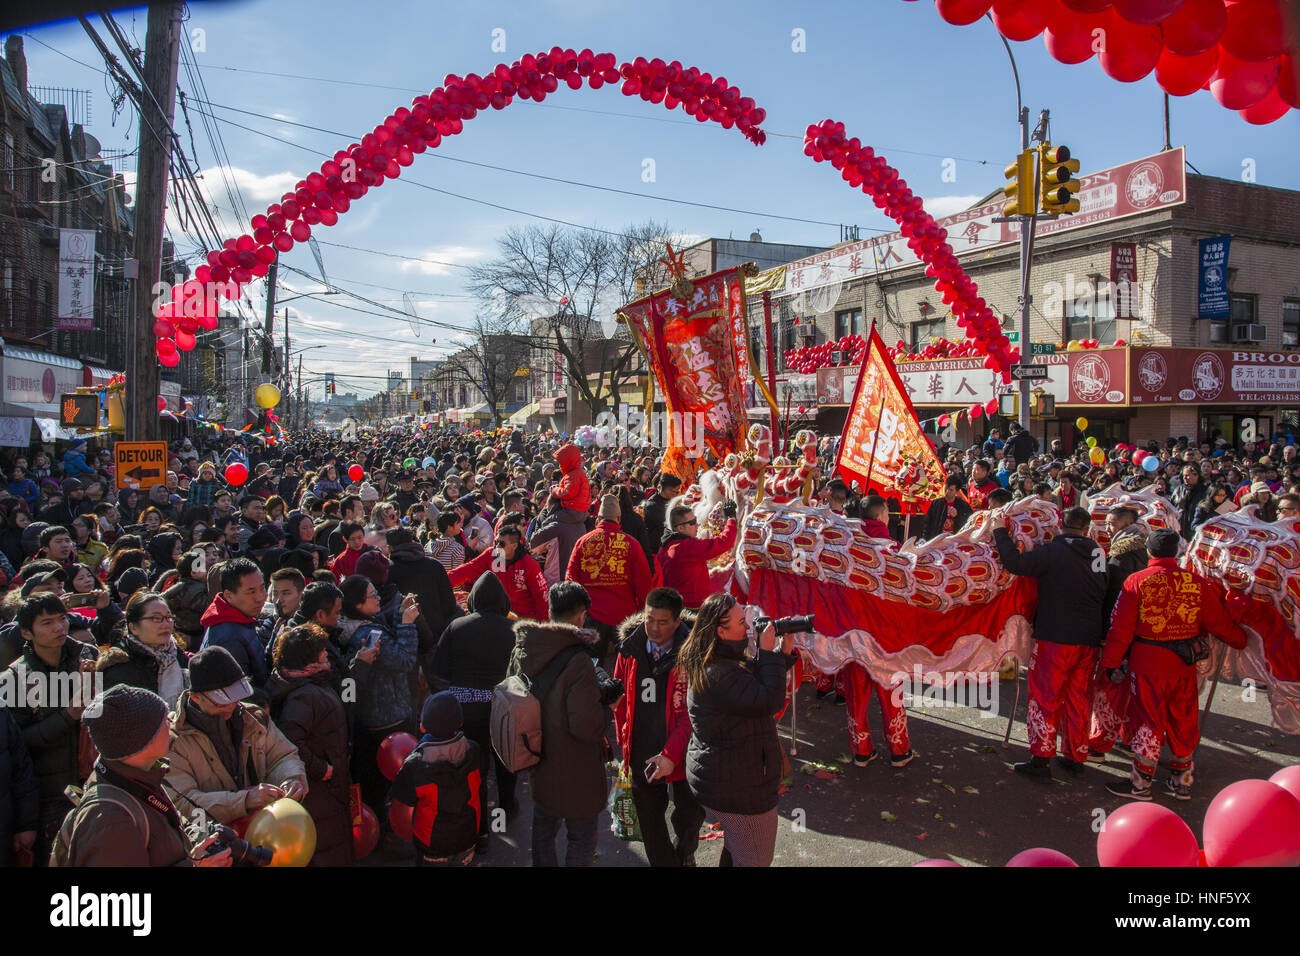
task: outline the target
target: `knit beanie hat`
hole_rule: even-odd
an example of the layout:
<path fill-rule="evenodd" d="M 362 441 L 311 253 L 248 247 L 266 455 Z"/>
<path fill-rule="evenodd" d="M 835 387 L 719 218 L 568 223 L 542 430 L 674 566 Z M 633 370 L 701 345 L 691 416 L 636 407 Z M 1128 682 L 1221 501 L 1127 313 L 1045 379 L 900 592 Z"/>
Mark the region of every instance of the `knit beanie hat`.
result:
<path fill-rule="evenodd" d="M 601 499 L 599 514 L 600 520 L 621 521 L 621 509 L 618 496 L 611 494 L 606 494 Z"/>
<path fill-rule="evenodd" d="M 424 732 L 437 742 L 445 742 L 453 740 L 460 735 L 463 723 L 463 713 L 461 704 L 451 691 L 443 691 L 429 697 L 423 705 L 420 722 Z"/>
<path fill-rule="evenodd" d="M 363 502 L 372 503 L 378 500 L 379 496 L 378 490 L 368 482 L 363 482 L 358 493 L 359 496 Z"/>
<path fill-rule="evenodd" d="M 82 482 L 78 479 L 74 477 L 70 477 L 63 480 L 62 485 L 62 490 L 65 495 L 74 490 L 80 490 L 84 487 Z"/>
<path fill-rule="evenodd" d="M 366 576 L 378 589 L 387 583 L 390 565 L 390 560 L 379 550 L 370 550 L 362 553 L 358 559 L 354 573 Z"/>
<path fill-rule="evenodd" d="M 120 683 L 92 700 L 84 711 L 83 720 L 91 738 L 102 757 L 113 760 L 129 757 L 142 751 L 153 739 L 168 717 L 167 705 L 161 697 L 149 690 Z"/>
<path fill-rule="evenodd" d="M 148 573 L 142 568 L 134 567 L 124 570 L 114 583 L 119 597 L 119 603 L 124 604 L 133 594 L 148 586 Z"/>

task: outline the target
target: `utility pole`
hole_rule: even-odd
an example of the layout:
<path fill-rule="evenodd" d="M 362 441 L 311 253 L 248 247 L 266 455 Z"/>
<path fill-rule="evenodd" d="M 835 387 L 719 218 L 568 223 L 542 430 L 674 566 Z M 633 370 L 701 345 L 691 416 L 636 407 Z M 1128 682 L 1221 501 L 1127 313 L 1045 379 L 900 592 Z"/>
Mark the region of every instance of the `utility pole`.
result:
<path fill-rule="evenodd" d="M 160 376 L 151 319 L 154 314 L 155 288 L 160 279 L 162 244 L 171 153 L 171 133 L 176 93 L 182 9 L 178 2 L 162 2 L 149 5 L 144 66 L 144 85 L 148 94 L 140 105 L 139 151 L 134 212 L 135 232 L 134 258 L 139 262 L 131 334 L 134 373 L 129 386 L 131 413 L 127 419 L 127 439 L 148 440 L 161 437 L 157 407 Z"/>
<path fill-rule="evenodd" d="M 292 372 L 289 361 L 290 355 L 289 320 L 289 310 L 286 306 L 284 317 L 284 357 L 282 398 L 287 399 L 292 403 L 291 409 L 290 422 L 292 422 L 292 416 L 297 410 L 291 394 Z"/>
<path fill-rule="evenodd" d="M 1018 302 L 1020 306 L 1020 332 L 1021 364 L 1028 364 L 1032 357 L 1032 344 L 1030 318 L 1032 298 L 1029 285 L 1033 236 L 1036 220 L 1035 211 L 1037 203 L 1037 184 L 1035 179 L 1032 198 L 1029 207 L 1029 215 L 1020 217 L 1020 269 L 1021 287 Z M 1019 396 L 1019 424 L 1028 432 L 1031 424 L 1030 408 L 1031 382 L 1027 379 L 1022 379 L 1018 382 Z M 1029 109 L 1022 106 L 1019 115 L 1021 151 L 1029 149 L 1030 133 L 1028 122 Z"/>
<path fill-rule="evenodd" d="M 262 373 L 270 377 L 272 370 L 271 361 L 272 357 L 273 323 L 276 298 L 276 286 L 278 266 L 278 254 L 268 267 L 267 284 L 267 291 L 264 326 Z"/>

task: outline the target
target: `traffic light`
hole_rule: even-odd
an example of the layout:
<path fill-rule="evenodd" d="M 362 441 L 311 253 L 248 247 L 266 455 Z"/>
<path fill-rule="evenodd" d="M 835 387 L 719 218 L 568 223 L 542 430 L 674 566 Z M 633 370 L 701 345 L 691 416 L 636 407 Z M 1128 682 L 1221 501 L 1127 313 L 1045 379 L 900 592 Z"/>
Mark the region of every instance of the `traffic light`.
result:
<path fill-rule="evenodd" d="M 1004 188 L 1004 194 L 1008 200 L 1003 207 L 1003 215 L 1007 217 L 1032 215 L 1035 211 L 1033 194 L 1034 184 L 1034 150 L 1027 149 L 1019 154 L 1015 162 L 1005 167 L 1004 175 L 1008 181 Z"/>
<path fill-rule="evenodd" d="M 1079 212 L 1080 202 L 1073 197 L 1080 191 L 1081 185 L 1073 176 L 1081 169 L 1078 160 L 1071 158 L 1069 147 L 1044 144 L 1040 147 L 1041 208 L 1042 214 L 1054 216 Z"/>

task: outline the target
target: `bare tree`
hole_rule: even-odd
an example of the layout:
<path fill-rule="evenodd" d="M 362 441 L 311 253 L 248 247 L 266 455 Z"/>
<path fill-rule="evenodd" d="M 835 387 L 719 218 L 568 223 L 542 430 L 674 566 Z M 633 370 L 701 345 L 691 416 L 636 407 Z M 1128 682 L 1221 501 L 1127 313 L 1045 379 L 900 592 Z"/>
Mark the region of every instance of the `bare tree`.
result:
<path fill-rule="evenodd" d="M 449 377 L 455 385 L 465 385 L 487 403 L 497 426 L 502 424 L 501 406 L 508 402 L 518 380 L 517 372 L 528 367 L 533 341 L 531 336 L 520 331 L 522 324 L 520 320 L 506 316 L 485 316 L 480 314 L 467 334 L 467 343 L 443 362 L 438 371 L 439 378 Z"/>
<path fill-rule="evenodd" d="M 555 225 L 511 229 L 498 242 L 500 257 L 471 271 L 470 288 L 499 315 L 528 324 L 536 347 L 561 356 L 565 375 L 595 418 L 619 393 L 620 385 L 641 370 L 640 358 L 626 328 L 616 324 L 615 309 L 668 283 L 667 269 L 658 261 L 665 253 L 665 242 L 680 242 L 663 224 L 650 222 L 626 228 L 618 235 Z"/>

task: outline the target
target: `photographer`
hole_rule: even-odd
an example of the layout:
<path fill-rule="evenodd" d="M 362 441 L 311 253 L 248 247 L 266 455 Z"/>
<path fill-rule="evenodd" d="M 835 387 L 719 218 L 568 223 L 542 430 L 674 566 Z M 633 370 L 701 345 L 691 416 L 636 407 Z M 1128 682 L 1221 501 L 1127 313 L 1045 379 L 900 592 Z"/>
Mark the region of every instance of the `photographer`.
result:
<path fill-rule="evenodd" d="M 182 826 L 182 820 L 162 786 L 170 740 L 167 704 L 153 692 L 123 684 L 112 688 L 90 703 L 83 720 L 100 755 L 75 808 L 67 815 L 58 834 L 50 860 L 50 866 L 230 866 L 230 852 L 227 848 L 207 856 L 208 840 L 194 847 Z"/>
<path fill-rule="evenodd" d="M 728 594 L 713 594 L 705 600 L 678 655 L 678 665 L 688 685 L 687 709 L 693 732 L 686 754 L 686 775 L 690 788 L 704 808 L 722 823 L 726 838 L 720 865 L 765 867 L 771 864 L 775 848 L 778 797 L 782 760 L 774 715 L 782 708 L 786 692 L 786 671 L 792 662 L 793 634 L 784 634 L 777 654 L 776 628 L 769 623 L 760 634 L 757 660 L 746 659 L 747 633 L 745 607 Z"/>

